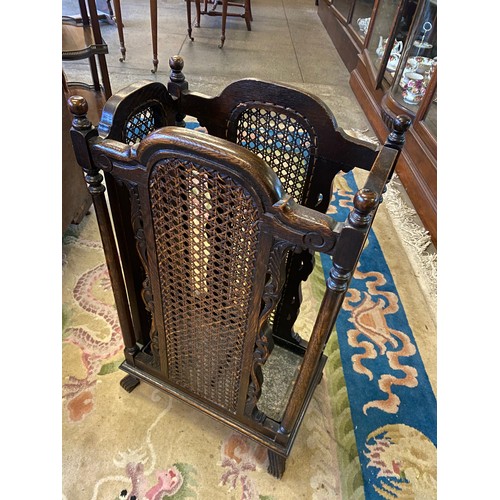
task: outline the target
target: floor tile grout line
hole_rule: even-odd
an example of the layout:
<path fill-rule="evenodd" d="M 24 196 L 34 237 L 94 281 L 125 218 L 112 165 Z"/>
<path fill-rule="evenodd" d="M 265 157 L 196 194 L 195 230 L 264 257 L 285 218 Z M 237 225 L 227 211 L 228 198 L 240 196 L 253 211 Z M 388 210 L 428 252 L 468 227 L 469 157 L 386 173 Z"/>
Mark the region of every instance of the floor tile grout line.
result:
<path fill-rule="evenodd" d="M 285 6 L 285 0 L 281 0 L 288 30 L 293 49 L 300 75 L 300 76 L 302 83 L 306 83 L 305 82 L 300 65 L 294 41 L 292 36 L 289 22 Z"/>

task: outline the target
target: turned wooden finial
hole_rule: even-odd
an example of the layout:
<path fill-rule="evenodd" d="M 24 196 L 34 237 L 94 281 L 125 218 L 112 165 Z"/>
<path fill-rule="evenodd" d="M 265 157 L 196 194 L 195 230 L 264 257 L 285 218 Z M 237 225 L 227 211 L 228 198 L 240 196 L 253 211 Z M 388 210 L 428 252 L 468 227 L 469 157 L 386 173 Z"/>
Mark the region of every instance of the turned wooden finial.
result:
<path fill-rule="evenodd" d="M 380 199 L 377 193 L 367 188 L 359 189 L 354 197 L 353 202 L 354 207 L 348 216 L 349 221 L 354 227 L 361 228 L 367 225 L 371 219 L 373 211 L 379 203 Z"/>
<path fill-rule="evenodd" d="M 408 130 L 412 122 L 410 117 L 406 115 L 399 115 L 392 121 L 392 130 L 387 139 L 384 145 L 398 151 L 398 155 L 393 167 L 387 178 L 387 183 L 391 180 L 394 173 L 395 167 L 402 151 L 405 143 L 405 134 Z"/>
<path fill-rule="evenodd" d="M 181 97 L 182 92 L 188 90 L 188 84 L 182 71 L 184 65 L 184 61 L 182 57 L 178 55 L 175 55 L 169 58 L 169 65 L 171 69 L 170 78 L 168 85 L 168 90 L 172 98 L 177 99 Z"/>
<path fill-rule="evenodd" d="M 177 100 L 177 111 L 175 119 L 175 126 L 185 127 L 185 123 L 184 119 L 186 114 L 181 111 L 182 106 L 181 101 L 182 93 L 188 90 L 188 84 L 182 71 L 184 65 L 184 61 L 182 57 L 178 55 L 175 55 L 169 58 L 169 65 L 171 69 L 170 80 L 167 87 L 170 95 L 174 100 Z"/>
<path fill-rule="evenodd" d="M 91 128 L 92 124 L 87 117 L 88 107 L 88 103 L 85 98 L 77 95 L 69 97 L 67 101 L 69 109 L 73 116 L 72 125 L 76 130 L 85 130 Z"/>
<path fill-rule="evenodd" d="M 76 95 L 69 97 L 67 102 L 69 109 L 73 116 L 72 125 L 70 133 L 77 161 L 84 171 L 86 175 L 86 180 L 91 194 L 103 192 L 104 187 L 100 185 L 103 177 L 97 178 L 98 169 L 95 167 L 89 145 L 89 141 L 98 136 L 98 131 L 87 117 L 89 107 L 85 98 Z"/>
<path fill-rule="evenodd" d="M 182 71 L 184 65 L 184 61 L 182 57 L 178 55 L 175 55 L 169 58 L 169 65 L 171 69 L 170 78 L 171 81 L 177 83 L 181 83 L 185 81 L 185 77 Z"/>
<path fill-rule="evenodd" d="M 398 115 L 393 121 L 392 130 L 387 139 L 386 144 L 388 146 L 396 148 L 400 150 L 402 149 L 405 142 L 405 134 L 411 125 L 412 122 L 410 117 L 406 115 Z"/>

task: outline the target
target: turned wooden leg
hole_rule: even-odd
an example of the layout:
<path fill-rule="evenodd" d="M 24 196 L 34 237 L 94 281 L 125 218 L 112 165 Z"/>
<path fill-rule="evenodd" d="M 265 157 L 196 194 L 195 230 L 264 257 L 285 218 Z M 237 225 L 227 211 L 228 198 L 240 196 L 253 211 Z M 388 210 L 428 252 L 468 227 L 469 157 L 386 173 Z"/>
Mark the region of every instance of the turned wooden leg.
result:
<path fill-rule="evenodd" d="M 126 50 L 124 40 L 123 21 L 122 23 L 121 5 L 120 0 L 113 0 L 115 8 L 115 16 L 116 23 L 119 39 L 120 45 L 120 49 L 122 56 L 119 60 L 120 62 L 124 62 L 126 57 Z M 108 0 L 108 4 L 109 2 L 111 0 Z"/>
<path fill-rule="evenodd" d="M 140 380 L 132 375 L 128 374 L 123 378 L 120 382 L 121 387 L 127 391 L 129 393 L 130 393 L 140 384 Z"/>
<path fill-rule="evenodd" d="M 99 75 L 97 67 L 96 57 L 95 55 L 91 55 L 88 60 L 89 62 L 90 70 L 93 84 L 94 90 L 97 93 L 101 91 L 101 87 L 100 82 Z"/>
<path fill-rule="evenodd" d="M 225 40 L 225 35 L 226 25 L 228 6 L 228 0 L 222 0 L 222 24 L 221 37 L 221 41 L 218 48 L 222 48 L 224 44 Z"/>
<path fill-rule="evenodd" d="M 185 0 L 186 2 L 187 21 L 188 27 L 188 36 L 191 41 L 195 40 L 192 36 L 192 31 L 191 12 L 191 0 Z"/>
<path fill-rule="evenodd" d="M 201 0 L 195 0 L 196 14 L 196 16 L 195 27 L 199 28 L 201 23 Z M 206 3 L 205 5 L 205 12 L 206 10 Z"/>
<path fill-rule="evenodd" d="M 110 17 L 113 18 L 114 18 L 114 14 L 113 9 L 111 4 L 111 0 L 107 0 L 107 5 Z"/>
<path fill-rule="evenodd" d="M 244 16 L 246 24 L 247 30 L 250 31 L 251 31 L 251 23 L 252 19 L 250 7 L 250 0 L 245 0 L 245 8 L 244 6 L 245 11 Z"/>
<path fill-rule="evenodd" d="M 282 479 L 281 478 L 285 470 L 286 458 L 278 454 L 271 450 L 268 450 L 268 457 L 269 461 L 268 472 L 272 475 L 278 479 Z"/>
<path fill-rule="evenodd" d="M 150 71 L 156 74 L 159 61 L 158 62 L 158 58 L 157 39 L 158 41 L 157 30 L 158 16 L 157 9 L 158 11 L 157 4 L 157 0 L 150 0 L 150 7 L 151 29 L 152 38 L 153 56 L 153 64 L 154 68 Z"/>

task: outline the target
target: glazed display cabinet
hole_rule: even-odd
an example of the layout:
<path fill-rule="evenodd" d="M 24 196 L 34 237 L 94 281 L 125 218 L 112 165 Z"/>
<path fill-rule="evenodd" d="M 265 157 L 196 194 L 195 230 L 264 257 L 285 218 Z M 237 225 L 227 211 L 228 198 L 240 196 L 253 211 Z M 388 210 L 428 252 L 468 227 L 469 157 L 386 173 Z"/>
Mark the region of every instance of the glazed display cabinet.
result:
<path fill-rule="evenodd" d="M 387 135 L 397 114 L 408 114 L 414 122 L 407 135 L 406 144 L 396 171 L 428 233 L 437 247 L 437 0 L 319 0 L 318 13 L 339 53 L 351 74 L 350 81 L 351 87 L 379 140 Z"/>

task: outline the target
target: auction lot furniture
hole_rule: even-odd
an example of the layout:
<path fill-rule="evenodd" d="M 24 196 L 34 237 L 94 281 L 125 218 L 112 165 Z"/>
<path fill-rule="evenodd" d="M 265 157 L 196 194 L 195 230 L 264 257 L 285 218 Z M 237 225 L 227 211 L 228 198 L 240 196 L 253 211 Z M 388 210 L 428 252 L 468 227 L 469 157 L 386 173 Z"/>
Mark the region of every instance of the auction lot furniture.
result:
<path fill-rule="evenodd" d="M 125 360 L 121 367 L 127 374 L 121 385 L 130 392 L 143 380 L 193 406 L 264 445 L 268 449 L 270 474 L 281 478 L 295 438 L 326 361 L 324 350 L 387 183 L 395 167 L 410 120 L 401 116 L 384 146 L 376 149 L 348 137 L 337 126 L 331 112 L 317 98 L 285 86 L 257 80 L 235 82 L 214 98 L 189 91 L 183 76 L 181 58 L 171 58 L 172 73 L 168 88 L 157 82 L 138 83 L 113 96 L 105 106 L 98 130 L 86 118 L 87 106 L 85 99 L 73 96 L 69 100 L 73 118 L 72 136 L 76 157 L 82 167 L 94 203 L 125 345 Z M 300 305 L 300 283 L 312 271 L 312 256 L 318 251 L 333 257 L 325 294 L 308 342 L 292 330 Z M 370 171 L 365 186 L 355 195 L 353 210 L 342 224 L 324 214 L 329 204 L 333 175 L 359 166 Z M 209 133 L 183 129 L 183 118 L 192 112 Z"/>
<path fill-rule="evenodd" d="M 204 0 L 204 8 L 201 12 L 201 0 L 195 0 L 196 12 L 196 19 L 195 26 L 200 28 L 201 22 L 201 14 L 211 16 L 218 16 L 222 18 L 221 25 L 221 40 L 219 45 L 219 49 L 223 47 L 225 40 L 226 25 L 227 17 L 239 17 L 245 19 L 247 30 L 251 32 L 251 23 L 253 20 L 251 9 L 251 0 L 244 0 L 241 2 L 232 2 L 228 0 L 212 0 L 212 8 L 208 11 L 208 0 Z M 186 0 L 188 28 L 188 36 L 193 42 L 192 31 L 191 8 L 191 0 Z M 221 11 L 217 11 L 217 6 L 219 5 L 223 6 Z M 233 9 L 243 9 L 243 12 L 239 13 Z"/>

